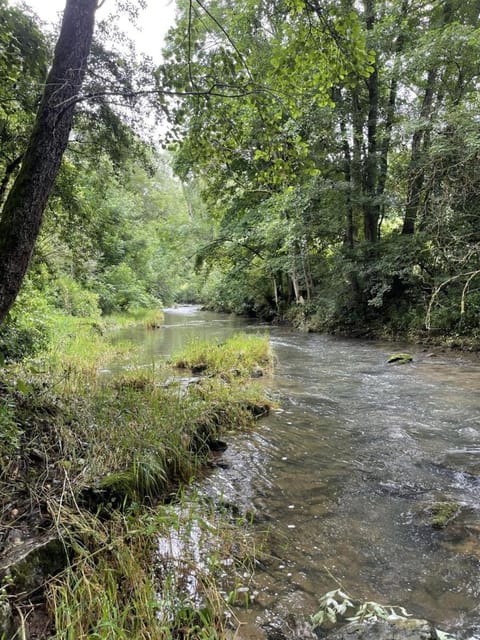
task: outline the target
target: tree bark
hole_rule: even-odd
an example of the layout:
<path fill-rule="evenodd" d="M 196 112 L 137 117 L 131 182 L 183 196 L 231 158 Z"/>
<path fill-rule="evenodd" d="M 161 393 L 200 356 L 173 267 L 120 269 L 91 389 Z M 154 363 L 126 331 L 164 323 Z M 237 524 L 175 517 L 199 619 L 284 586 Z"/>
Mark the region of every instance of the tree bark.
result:
<path fill-rule="evenodd" d="M 423 153 L 423 148 L 422 144 L 427 129 L 429 125 L 434 97 L 434 89 L 437 76 L 437 68 L 431 68 L 428 73 L 425 91 L 420 112 L 420 124 L 413 134 L 408 174 L 407 193 L 407 199 L 403 224 L 402 234 L 406 235 L 410 235 L 414 233 L 417 219 L 421 204 L 421 197 L 424 180 L 424 170 L 422 165 Z"/>
<path fill-rule="evenodd" d="M 67 0 L 61 29 L 52 64 L 36 119 L 19 172 L 6 199 L 0 221 L 0 322 L 4 319 L 16 298 L 29 263 L 40 229 L 47 202 L 61 163 L 71 130 L 76 102 L 84 77 L 92 40 L 97 0 Z"/>
<path fill-rule="evenodd" d="M 22 160 L 22 156 L 18 156 L 6 166 L 4 176 L 0 184 L 0 207 L 4 201 L 8 188 L 9 183 L 13 175 L 20 165 Z"/>
<path fill-rule="evenodd" d="M 362 169 L 363 127 L 364 123 L 358 86 L 352 90 L 352 145 L 351 164 L 350 179 L 351 183 L 350 196 L 350 203 L 352 207 L 352 215 L 353 229 L 356 233 L 357 221 L 359 228 L 363 211 L 363 176 Z"/>
<path fill-rule="evenodd" d="M 365 193 L 364 218 L 364 234 L 366 242 L 376 242 L 378 238 L 378 223 L 380 212 L 377 195 L 377 176 L 378 170 L 377 147 L 377 137 L 379 106 L 379 81 L 378 76 L 377 63 L 375 63 L 375 69 L 370 75 L 367 81 L 368 93 L 368 104 L 369 106 L 367 124 L 367 135 L 368 149 L 365 161 Z M 366 22 L 367 33 L 373 31 L 376 20 L 374 0 L 366 0 L 365 4 Z"/>
<path fill-rule="evenodd" d="M 353 250 L 355 241 L 355 237 L 354 216 L 352 198 L 351 159 L 350 147 L 347 132 L 347 128 L 343 116 L 340 123 L 341 137 L 342 135 L 343 161 L 343 171 L 346 184 L 346 209 L 345 228 L 344 245 L 348 250 Z"/>

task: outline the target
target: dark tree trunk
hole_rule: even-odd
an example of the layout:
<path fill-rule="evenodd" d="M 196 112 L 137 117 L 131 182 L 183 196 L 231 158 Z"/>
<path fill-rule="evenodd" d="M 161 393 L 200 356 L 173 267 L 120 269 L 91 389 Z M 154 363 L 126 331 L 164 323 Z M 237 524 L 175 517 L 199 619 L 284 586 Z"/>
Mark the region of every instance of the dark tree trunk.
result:
<path fill-rule="evenodd" d="M 376 242 L 378 238 L 378 223 L 380 211 L 377 195 L 377 178 L 378 170 L 377 147 L 378 149 L 377 139 L 379 104 L 378 72 L 376 67 L 367 80 L 369 104 L 367 124 L 367 130 L 368 150 L 365 162 L 365 193 L 366 199 L 364 207 L 364 230 L 365 240 L 369 242 Z M 367 31 L 373 31 L 376 19 L 374 0 L 366 0 L 365 4 L 366 22 Z"/>
<path fill-rule="evenodd" d="M 8 186 L 15 172 L 21 164 L 22 158 L 20 155 L 6 166 L 4 176 L 0 184 L 0 207 L 3 203 L 8 189 Z"/>
<path fill-rule="evenodd" d="M 44 211 L 66 147 L 71 129 L 75 106 L 84 77 L 92 39 L 97 0 L 67 0 L 60 34 L 55 50 L 54 57 L 32 133 L 23 158 L 21 168 L 5 202 L 0 221 L 0 323 L 4 318 L 16 298 L 27 269 L 40 228 Z"/>
<path fill-rule="evenodd" d="M 358 220 L 358 226 L 360 223 L 360 216 L 363 215 L 363 187 L 362 164 L 363 132 L 363 119 L 358 88 L 357 87 L 352 90 L 352 144 L 351 165 L 350 178 L 351 182 L 350 199 L 352 207 L 353 219 L 353 224 L 356 225 Z"/>
<path fill-rule="evenodd" d="M 395 119 L 399 78 L 400 57 L 404 49 L 405 41 L 405 35 L 402 30 L 402 26 L 403 20 L 407 17 L 409 6 L 408 0 L 403 0 L 398 25 L 399 34 L 394 45 L 394 62 L 390 84 L 388 102 L 386 108 L 386 115 L 384 127 L 384 132 L 382 140 L 379 161 L 379 166 L 378 185 L 377 192 L 379 197 L 383 197 L 385 190 L 388 174 L 388 160 L 390 149 L 393 127 Z M 382 217 L 384 214 L 384 206 L 381 205 Z"/>
<path fill-rule="evenodd" d="M 421 198 L 424 181 L 424 171 L 422 163 L 423 159 L 424 139 L 430 118 L 434 99 L 434 88 L 437 75 L 437 68 L 432 68 L 428 73 L 427 82 L 420 112 L 420 119 L 421 123 L 418 129 L 416 129 L 413 135 L 408 174 L 407 193 L 407 198 L 402 233 L 406 235 L 410 235 L 414 233 L 417 219 L 421 204 Z"/>
<path fill-rule="evenodd" d="M 342 138 L 342 142 L 344 158 L 343 167 L 344 165 L 344 177 L 347 185 L 346 198 L 346 219 L 344 244 L 348 250 L 353 250 L 355 241 L 354 213 L 352 199 L 351 159 L 351 155 L 346 126 L 343 118 L 340 124 Z"/>

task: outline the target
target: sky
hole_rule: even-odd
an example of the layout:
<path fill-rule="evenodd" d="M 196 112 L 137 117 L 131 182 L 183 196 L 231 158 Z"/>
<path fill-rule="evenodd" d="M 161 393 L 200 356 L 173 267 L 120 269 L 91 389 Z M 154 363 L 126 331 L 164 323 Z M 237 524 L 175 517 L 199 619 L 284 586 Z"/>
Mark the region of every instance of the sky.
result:
<path fill-rule="evenodd" d="M 142 12 L 138 22 L 138 30 L 126 22 L 122 23 L 122 27 L 136 43 L 137 49 L 151 56 L 155 62 L 160 62 L 161 58 L 160 51 L 165 33 L 174 21 L 175 9 L 175 0 L 147 0 L 147 8 Z M 65 0 L 25 0 L 25 3 L 31 7 L 39 17 L 47 22 L 57 22 L 62 13 L 65 6 Z M 113 6 L 113 0 L 105 0 L 104 6 L 101 11 L 108 12 L 109 7 Z"/>

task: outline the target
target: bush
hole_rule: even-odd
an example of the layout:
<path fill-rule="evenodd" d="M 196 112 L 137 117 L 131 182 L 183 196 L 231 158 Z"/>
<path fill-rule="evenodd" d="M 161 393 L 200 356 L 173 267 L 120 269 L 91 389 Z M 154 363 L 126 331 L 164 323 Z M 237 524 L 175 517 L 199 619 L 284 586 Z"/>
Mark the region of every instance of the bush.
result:
<path fill-rule="evenodd" d="M 117 312 L 121 312 L 149 308 L 159 305 L 159 301 L 147 291 L 145 284 L 139 279 L 130 266 L 124 263 L 108 267 L 104 272 L 102 281 L 99 284 L 99 298 L 102 311 L 107 314 Z"/>
<path fill-rule="evenodd" d="M 77 317 L 81 317 L 98 318 L 100 315 L 99 298 L 98 294 L 84 289 L 81 285 L 72 278 L 68 276 L 64 276 L 57 279 L 54 284 L 54 291 L 53 296 L 56 308 L 60 309 L 70 315 Z"/>
<path fill-rule="evenodd" d="M 213 310 L 230 312 L 240 315 L 253 316 L 270 319 L 275 315 L 275 303 L 273 299 L 272 282 L 260 269 L 254 269 L 251 264 L 248 273 L 244 273 L 236 267 L 224 273 L 214 270 L 210 273 L 201 296 L 207 301 L 207 306 Z"/>
<path fill-rule="evenodd" d="M 0 353 L 3 360 L 19 361 L 26 357 L 31 356 L 46 348 L 49 342 L 52 323 L 52 310 L 43 296 L 32 287 L 31 283 L 27 278 L 18 297 L 7 318 L 0 328 Z"/>

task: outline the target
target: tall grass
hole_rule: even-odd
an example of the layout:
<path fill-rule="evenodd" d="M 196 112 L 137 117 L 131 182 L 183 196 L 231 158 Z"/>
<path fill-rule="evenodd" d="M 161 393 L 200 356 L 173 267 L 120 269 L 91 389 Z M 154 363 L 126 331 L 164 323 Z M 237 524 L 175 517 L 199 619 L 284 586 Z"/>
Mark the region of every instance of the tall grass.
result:
<path fill-rule="evenodd" d="M 219 343 L 203 340 L 194 340 L 181 352 L 174 355 L 172 361 L 178 368 L 202 368 L 203 371 L 213 375 L 228 374 L 235 376 L 249 376 L 258 372 L 264 368 L 270 368 L 271 362 L 271 353 L 268 338 L 264 336 L 250 335 L 243 333 L 238 333 L 224 342 Z"/>
<path fill-rule="evenodd" d="M 0 391 L 5 423 L 18 428 L 6 444 L 1 458 L 6 462 L 1 473 L 2 504 L 19 504 L 22 517 L 34 531 L 36 521 L 56 527 L 70 551 L 71 565 L 50 584 L 48 600 L 58 640 L 111 639 L 222 638 L 226 597 L 219 585 L 215 564 L 216 552 L 202 577 L 202 606 L 189 602 L 172 572 L 152 570 L 158 536 L 169 529 L 176 517 L 165 507 L 150 508 L 163 500 L 171 501 L 179 487 L 189 484 L 209 456 L 209 444 L 226 429 L 250 427 L 256 420 L 255 406 L 268 407 L 261 388 L 247 377 L 259 367 L 266 371 L 269 366 L 268 340 L 257 336 L 235 336 L 224 344 L 195 343 L 173 360 L 191 365 L 200 362 L 207 365 L 207 374 L 190 385 L 165 365 L 144 369 L 126 369 L 117 376 L 101 375 L 100 370 L 112 358 L 128 354 L 129 345 L 115 345 L 97 324 L 77 319 L 61 319 L 52 348 L 35 361 L 3 370 Z M 28 503 L 23 504 L 23 487 L 28 486 Z M 209 531 L 208 519 L 194 517 Z"/>
<path fill-rule="evenodd" d="M 55 622 L 57 640 L 108 639 L 150 638 L 158 629 L 156 613 L 158 606 L 156 587 L 148 569 L 154 546 L 154 539 L 140 519 L 129 519 L 118 515 L 109 521 L 103 523 L 86 512 L 80 513 L 61 507 L 60 515 L 67 544 L 76 550 L 75 559 L 66 570 L 49 584 L 48 598 Z"/>
<path fill-rule="evenodd" d="M 245 520 L 232 522 L 212 506 L 191 495 L 188 499 L 180 498 L 179 502 L 142 513 L 118 514 L 108 522 L 100 523 L 90 516 L 60 507 L 68 544 L 77 548 L 76 558 L 64 572 L 48 584 L 48 599 L 56 627 L 55 640 L 145 640 L 153 638 L 157 640 L 212 640 L 224 638 L 231 616 L 227 614 L 232 596 L 245 582 L 246 569 L 254 564 L 254 546 Z"/>
<path fill-rule="evenodd" d="M 150 328 L 158 328 L 162 322 L 164 317 L 163 310 L 156 308 L 152 309 L 147 309 L 133 310 L 120 314 L 111 314 L 104 317 L 103 322 L 106 327 L 110 329 L 114 328 L 116 329 L 123 328 L 134 325 L 141 325 Z"/>

